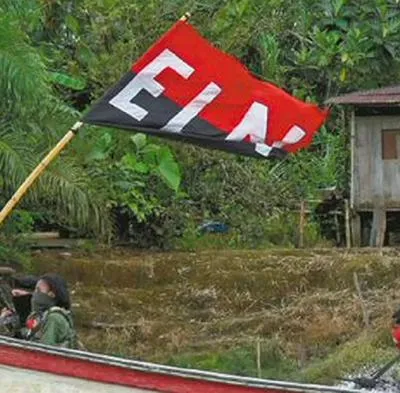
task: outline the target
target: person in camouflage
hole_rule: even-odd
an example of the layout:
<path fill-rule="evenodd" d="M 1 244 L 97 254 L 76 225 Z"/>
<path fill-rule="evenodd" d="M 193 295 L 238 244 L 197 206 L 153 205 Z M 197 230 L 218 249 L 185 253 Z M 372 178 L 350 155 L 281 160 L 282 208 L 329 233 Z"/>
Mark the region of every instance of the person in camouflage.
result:
<path fill-rule="evenodd" d="M 31 312 L 31 298 L 37 282 L 39 278 L 31 275 L 15 275 L 12 283 L 13 287 L 12 292 L 13 298 L 13 302 L 18 315 L 20 319 L 21 326 L 24 326 L 27 319 Z"/>
<path fill-rule="evenodd" d="M 68 288 L 64 279 L 60 276 L 56 274 L 46 274 L 38 280 L 35 290 L 32 295 L 31 302 L 32 312 L 26 322 L 25 338 L 32 341 L 48 345 L 53 345 L 68 348 L 77 348 L 77 338 L 70 309 L 71 306 Z"/>
<path fill-rule="evenodd" d="M 12 280 L 12 276 L 15 274 L 15 270 L 9 267 L 2 266 L 0 269 L 0 335 L 13 336 L 14 338 L 17 334 L 20 327 L 20 321 L 13 300 L 12 289 L 10 284 Z"/>

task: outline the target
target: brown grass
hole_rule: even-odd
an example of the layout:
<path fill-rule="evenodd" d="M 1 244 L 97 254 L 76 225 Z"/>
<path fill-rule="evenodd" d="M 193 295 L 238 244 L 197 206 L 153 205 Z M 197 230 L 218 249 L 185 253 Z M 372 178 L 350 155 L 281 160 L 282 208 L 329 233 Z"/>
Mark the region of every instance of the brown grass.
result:
<path fill-rule="evenodd" d="M 397 250 L 385 250 L 382 256 L 372 250 L 357 250 L 350 252 L 330 250 L 217 251 L 190 253 L 131 253 L 121 250 L 106 251 L 90 255 L 75 253 L 69 258 L 62 257 L 55 251 L 35 256 L 34 269 L 38 274 L 47 271 L 58 271 L 68 279 L 72 287 L 76 318 L 82 340 L 91 350 L 151 360 L 167 359 L 170 355 L 194 351 L 217 350 L 254 342 L 258 336 L 267 339 L 277 337 L 284 343 L 286 352 L 299 360 L 299 345 L 307 359 L 326 355 L 333 349 L 359 336 L 364 329 L 360 304 L 353 282 L 353 272 L 357 272 L 361 282 L 374 329 L 386 329 L 400 296 L 400 259 Z M 96 329 L 89 327 L 93 321 L 124 326 Z"/>

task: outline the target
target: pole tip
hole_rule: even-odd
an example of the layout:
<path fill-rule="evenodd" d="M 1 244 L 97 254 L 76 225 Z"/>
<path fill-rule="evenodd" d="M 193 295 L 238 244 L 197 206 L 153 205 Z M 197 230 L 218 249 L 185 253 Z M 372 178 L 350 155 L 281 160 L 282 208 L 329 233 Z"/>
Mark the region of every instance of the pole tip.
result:
<path fill-rule="evenodd" d="M 180 19 L 180 21 L 187 21 L 191 16 L 190 12 L 186 12 Z"/>

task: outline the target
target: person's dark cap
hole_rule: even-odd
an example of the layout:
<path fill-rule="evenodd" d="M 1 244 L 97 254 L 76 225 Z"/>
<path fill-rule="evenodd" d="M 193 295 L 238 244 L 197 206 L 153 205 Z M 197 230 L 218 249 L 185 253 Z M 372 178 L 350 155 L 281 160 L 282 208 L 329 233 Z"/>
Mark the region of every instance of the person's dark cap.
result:
<path fill-rule="evenodd" d="M 27 275 L 29 276 L 14 277 L 14 287 L 29 290 L 34 290 L 36 285 L 39 279 L 37 276 Z"/>

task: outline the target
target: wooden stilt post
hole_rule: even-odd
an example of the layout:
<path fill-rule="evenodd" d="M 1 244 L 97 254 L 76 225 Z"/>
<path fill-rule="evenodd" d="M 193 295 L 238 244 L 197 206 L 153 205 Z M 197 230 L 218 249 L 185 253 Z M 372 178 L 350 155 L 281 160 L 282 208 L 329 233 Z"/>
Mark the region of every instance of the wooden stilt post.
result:
<path fill-rule="evenodd" d="M 359 213 L 353 211 L 351 215 L 351 223 L 352 243 L 353 247 L 359 247 L 362 245 L 361 226 L 361 218 Z"/>
<path fill-rule="evenodd" d="M 384 244 L 386 229 L 386 209 L 382 206 L 377 206 L 373 211 L 373 219 L 370 238 L 370 247 L 376 247 L 383 248 Z"/>
<path fill-rule="evenodd" d="M 0 213 L 0 226 L 8 216 L 19 202 L 28 190 L 37 179 L 49 165 L 61 152 L 75 136 L 84 123 L 81 122 L 76 122 L 72 128 L 68 132 L 37 166 L 21 185 L 11 198 L 3 208 Z"/>
<path fill-rule="evenodd" d="M 344 200 L 345 216 L 345 223 L 346 243 L 346 248 L 351 248 L 351 235 L 350 216 L 350 211 L 348 198 Z"/>
<path fill-rule="evenodd" d="M 338 213 L 336 210 L 334 213 L 334 220 L 335 226 L 336 232 L 335 230 L 336 236 L 336 246 L 339 247 L 341 242 L 341 236 L 340 225 L 339 220 Z"/>

